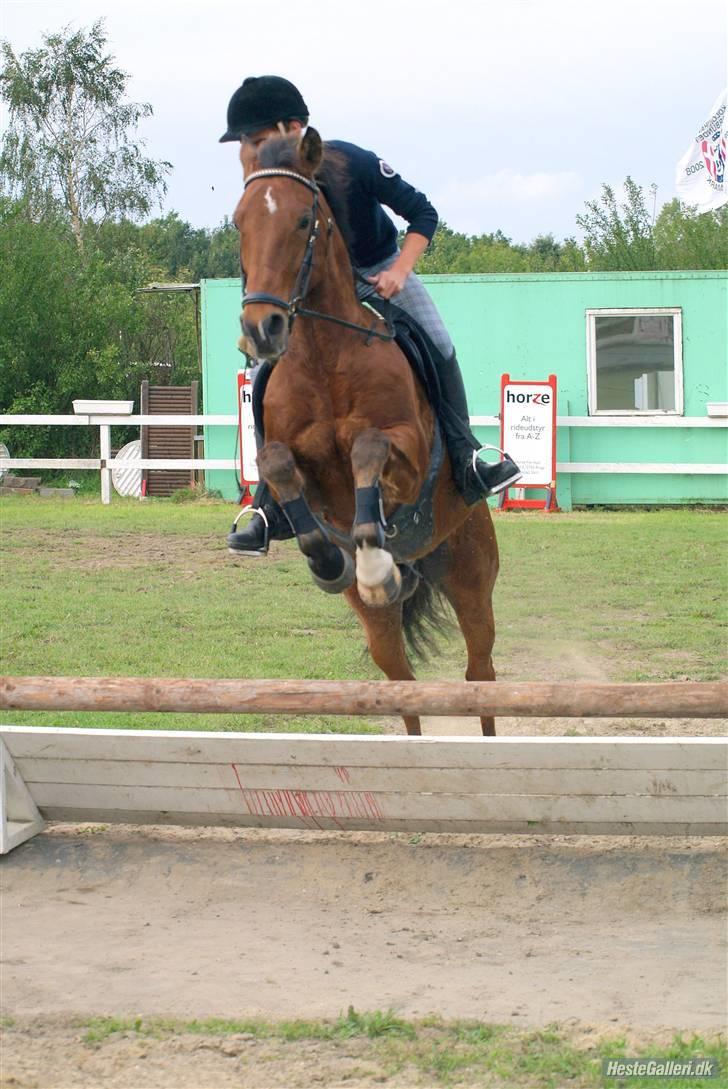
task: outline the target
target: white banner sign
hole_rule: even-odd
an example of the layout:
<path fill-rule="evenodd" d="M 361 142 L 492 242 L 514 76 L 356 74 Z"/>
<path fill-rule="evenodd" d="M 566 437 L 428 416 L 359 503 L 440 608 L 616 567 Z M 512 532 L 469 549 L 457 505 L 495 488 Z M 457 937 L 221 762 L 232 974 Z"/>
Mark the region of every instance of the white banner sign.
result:
<path fill-rule="evenodd" d="M 522 471 L 522 478 L 516 486 L 550 486 L 554 480 L 554 418 L 555 396 L 552 387 L 547 383 L 535 383 L 515 382 L 504 384 L 502 388 L 502 445 Z"/>
<path fill-rule="evenodd" d="M 239 371 L 238 376 L 239 420 L 239 437 L 241 468 L 241 480 L 249 484 L 253 484 L 259 482 L 259 477 L 256 458 L 257 454 L 254 419 L 252 400 L 252 383 L 245 372 Z"/>
<path fill-rule="evenodd" d="M 677 166 L 676 187 L 680 198 L 684 203 L 696 206 L 699 213 L 717 209 L 728 201 L 728 191 L 725 174 L 726 161 L 728 88 L 718 98 L 696 133 L 693 140 Z"/>

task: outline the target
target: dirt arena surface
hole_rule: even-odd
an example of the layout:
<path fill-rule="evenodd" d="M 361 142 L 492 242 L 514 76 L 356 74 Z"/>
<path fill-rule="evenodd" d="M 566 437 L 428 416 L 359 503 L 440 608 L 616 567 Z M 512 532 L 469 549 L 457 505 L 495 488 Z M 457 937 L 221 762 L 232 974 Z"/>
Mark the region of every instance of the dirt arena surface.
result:
<path fill-rule="evenodd" d="M 725 1021 L 725 841 L 712 839 L 464 836 L 115 827 L 101 830 L 58 824 L 16 850 L 3 861 L 3 1012 L 19 1020 L 100 1016 L 160 1016 L 182 1019 L 255 1016 L 273 1019 L 335 1017 L 352 1005 L 361 1010 L 392 1009 L 411 1019 L 429 1014 L 530 1027 L 559 1022 L 659 1030 L 721 1030 Z M 15 1073 L 12 1046 L 4 1060 L 6 1086 L 62 1085 Z M 15 1059 L 32 1066 L 29 1036 L 10 1032 L 11 1039 L 26 1038 Z M 39 1055 L 49 1046 L 35 1036 Z"/>

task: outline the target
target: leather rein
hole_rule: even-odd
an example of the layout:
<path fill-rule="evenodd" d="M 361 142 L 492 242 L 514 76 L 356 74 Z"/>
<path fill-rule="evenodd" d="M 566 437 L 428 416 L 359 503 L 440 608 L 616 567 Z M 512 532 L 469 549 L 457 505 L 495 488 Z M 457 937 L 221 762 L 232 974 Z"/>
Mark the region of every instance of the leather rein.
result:
<path fill-rule="evenodd" d="M 243 292 L 242 309 L 251 304 L 263 303 L 275 306 L 288 314 L 289 333 L 297 316 L 328 321 L 367 335 L 367 346 L 373 338 L 388 341 L 394 340 L 396 334 L 391 324 L 386 321 L 387 333 L 377 330 L 374 323 L 371 327 L 360 325 L 332 315 L 309 309 L 303 306 L 309 288 L 313 267 L 315 244 L 320 234 L 319 207 L 320 188 L 315 182 L 301 174 L 283 168 L 270 168 L 251 173 L 244 181 L 244 191 L 255 180 L 271 177 L 286 177 L 306 186 L 313 194 L 310 229 L 303 258 L 290 299 L 286 300 L 265 292 Z M 327 223 L 327 234 L 329 238 L 333 231 L 333 220 L 329 217 Z M 241 260 L 241 272 L 244 284 L 245 272 Z M 376 322 L 385 320 L 377 316 Z"/>

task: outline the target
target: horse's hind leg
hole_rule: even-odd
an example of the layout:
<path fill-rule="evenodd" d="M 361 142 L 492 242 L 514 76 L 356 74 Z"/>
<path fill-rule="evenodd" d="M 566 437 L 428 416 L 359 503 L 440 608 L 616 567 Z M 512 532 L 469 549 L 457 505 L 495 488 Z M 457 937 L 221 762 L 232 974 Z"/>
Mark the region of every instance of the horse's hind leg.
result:
<path fill-rule="evenodd" d="M 384 607 L 370 608 L 365 605 L 354 586 L 345 592 L 348 603 L 357 614 L 365 630 L 369 650 L 374 662 L 385 674 L 389 680 L 415 681 L 406 653 L 402 627 L 402 607 L 399 603 Z M 421 735 L 420 719 L 416 716 L 404 716 L 404 722 L 408 735 Z"/>
<path fill-rule="evenodd" d="M 498 569 L 498 554 L 494 530 L 488 509 L 482 505 L 474 508 L 467 520 L 449 539 L 451 561 L 443 581 L 443 588 L 454 609 L 466 643 L 468 659 L 466 679 L 482 681 L 496 680 L 492 660 L 492 652 L 495 636 L 495 627 L 492 603 L 492 593 Z M 488 736 L 496 735 L 493 717 L 481 716 L 482 734 Z"/>
<path fill-rule="evenodd" d="M 262 476 L 272 488 L 296 535 L 299 547 L 306 556 L 315 581 L 320 588 L 332 593 L 342 592 L 354 582 L 354 567 L 351 557 L 330 540 L 315 520 L 304 496 L 302 486 L 303 481 L 290 449 L 282 443 L 272 442 L 265 445 L 258 454 L 258 463 Z"/>

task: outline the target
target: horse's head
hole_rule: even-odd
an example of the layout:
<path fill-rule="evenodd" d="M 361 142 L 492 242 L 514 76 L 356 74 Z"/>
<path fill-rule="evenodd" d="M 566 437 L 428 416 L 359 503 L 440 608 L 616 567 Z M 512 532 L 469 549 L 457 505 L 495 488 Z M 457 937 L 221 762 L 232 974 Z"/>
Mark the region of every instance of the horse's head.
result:
<path fill-rule="evenodd" d="M 326 244 L 326 231 L 320 227 L 325 218 L 320 205 L 320 194 L 313 177 L 322 161 L 323 149 L 319 134 L 310 127 L 302 139 L 297 135 L 272 136 L 257 146 L 244 140 L 241 146 L 241 159 L 244 169 L 245 189 L 233 216 L 240 235 L 240 254 L 244 283 L 241 348 L 255 358 L 276 362 L 287 350 L 290 324 L 297 299 L 302 299 L 318 273 L 313 259 L 318 247 Z"/>

